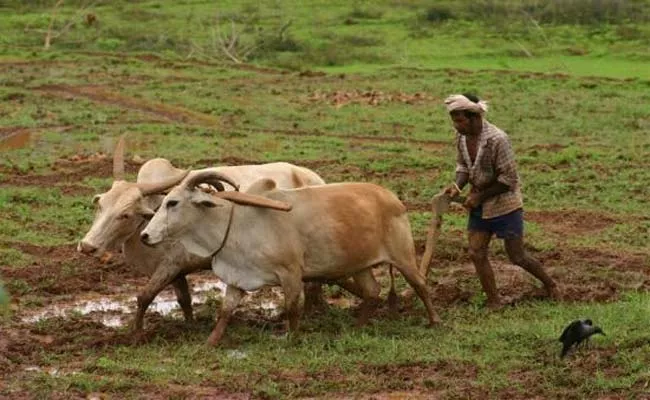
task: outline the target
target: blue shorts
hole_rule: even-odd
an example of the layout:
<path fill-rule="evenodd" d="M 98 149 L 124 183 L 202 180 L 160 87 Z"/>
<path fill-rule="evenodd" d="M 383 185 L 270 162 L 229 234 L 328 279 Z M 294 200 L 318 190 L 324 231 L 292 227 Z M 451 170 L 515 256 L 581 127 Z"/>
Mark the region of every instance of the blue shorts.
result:
<path fill-rule="evenodd" d="M 521 208 L 504 215 L 488 219 L 482 219 L 482 206 L 478 206 L 470 211 L 468 223 L 468 231 L 478 231 L 494 233 L 500 239 L 523 237 L 523 211 Z"/>

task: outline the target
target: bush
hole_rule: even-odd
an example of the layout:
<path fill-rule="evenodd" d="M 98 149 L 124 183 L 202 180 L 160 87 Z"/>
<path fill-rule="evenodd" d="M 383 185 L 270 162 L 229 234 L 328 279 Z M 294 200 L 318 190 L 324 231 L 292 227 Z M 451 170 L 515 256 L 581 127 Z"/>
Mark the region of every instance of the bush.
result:
<path fill-rule="evenodd" d="M 124 45 L 124 41 L 120 39 L 112 38 L 105 38 L 107 39 L 99 38 L 96 43 L 98 48 L 105 51 L 113 51 L 117 50 Z"/>
<path fill-rule="evenodd" d="M 357 6 L 349 13 L 349 18 L 364 19 L 380 19 L 383 15 L 383 11 L 379 10 L 372 10 L 367 8 L 363 9 Z"/>
<path fill-rule="evenodd" d="M 279 52 L 297 52 L 302 50 L 304 46 L 290 35 L 286 34 L 281 34 L 273 33 L 268 35 L 259 34 L 256 41 L 260 53 Z"/>
<path fill-rule="evenodd" d="M 454 15 L 452 11 L 449 7 L 441 5 L 435 5 L 437 6 L 432 6 L 428 8 L 425 12 L 422 17 L 426 21 L 434 23 L 443 22 L 452 19 L 454 19 Z"/>
<path fill-rule="evenodd" d="M 623 23 L 627 21 L 645 21 L 649 19 L 648 13 L 650 9 L 649 2 L 629 0 L 550 0 L 546 1 L 534 0 L 523 0 L 516 2 L 504 0 L 485 0 L 475 3 L 465 3 L 464 13 L 471 19 L 484 19 L 501 20 L 514 18 L 529 17 L 546 24 L 584 24 Z"/>
<path fill-rule="evenodd" d="M 382 39 L 374 37 L 366 36 L 346 35 L 339 38 L 339 42 L 345 45 L 348 45 L 356 47 L 367 47 L 380 45 L 384 43 Z"/>

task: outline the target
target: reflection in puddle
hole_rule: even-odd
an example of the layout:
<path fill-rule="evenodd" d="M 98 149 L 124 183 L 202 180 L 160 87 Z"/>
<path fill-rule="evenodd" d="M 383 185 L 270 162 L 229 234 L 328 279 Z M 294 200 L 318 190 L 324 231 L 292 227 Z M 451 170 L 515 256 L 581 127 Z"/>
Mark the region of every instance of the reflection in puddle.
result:
<path fill-rule="evenodd" d="M 100 298 L 90 298 L 66 304 L 55 304 L 35 313 L 23 316 L 21 320 L 26 323 L 35 323 L 44 319 L 56 317 L 69 317 L 73 315 L 90 315 L 99 322 L 108 327 L 120 327 L 130 322 L 135 312 L 137 301 L 135 296 L 128 297 L 120 296 L 105 296 Z M 282 298 L 281 290 L 274 288 L 271 292 L 273 300 L 263 299 L 255 293 L 246 297 L 242 304 L 244 308 L 261 310 L 266 315 L 272 318 L 278 317 L 282 311 L 278 306 Z M 207 301 L 210 294 L 222 297 L 227 287 L 222 281 L 216 280 L 212 281 L 202 281 L 192 284 L 192 305 L 198 305 L 203 304 Z M 178 303 L 173 290 L 167 289 L 159 294 L 149 307 L 147 312 L 156 312 L 164 316 L 170 315 L 182 317 Z"/>
<path fill-rule="evenodd" d="M 68 305 L 54 305 L 45 309 L 44 311 L 28 316 L 22 318 L 22 322 L 30 323 L 34 323 L 46 318 L 61 317 L 77 314 L 86 315 L 95 312 L 105 313 L 106 312 L 116 312 L 127 313 L 130 311 L 129 307 L 124 304 L 133 299 L 130 299 L 122 303 L 115 300 L 103 299 L 97 300 L 89 300 Z M 108 318 L 114 321 L 114 317 L 112 316 Z"/>
<path fill-rule="evenodd" d="M 284 310 L 280 307 L 279 307 L 277 303 L 273 301 L 262 301 L 260 305 L 259 304 L 259 309 L 263 310 L 270 318 L 276 318 L 280 316 Z"/>
<path fill-rule="evenodd" d="M 61 371 L 60 369 L 53 367 L 28 366 L 24 368 L 24 371 L 29 372 L 42 373 L 46 373 L 52 376 L 72 375 L 76 375 L 80 372 L 76 370 L 71 370 Z"/>
<path fill-rule="evenodd" d="M 238 359 L 236 360 L 247 358 L 247 353 L 239 350 L 230 350 L 232 351 L 228 351 L 227 354 L 229 358 Z"/>

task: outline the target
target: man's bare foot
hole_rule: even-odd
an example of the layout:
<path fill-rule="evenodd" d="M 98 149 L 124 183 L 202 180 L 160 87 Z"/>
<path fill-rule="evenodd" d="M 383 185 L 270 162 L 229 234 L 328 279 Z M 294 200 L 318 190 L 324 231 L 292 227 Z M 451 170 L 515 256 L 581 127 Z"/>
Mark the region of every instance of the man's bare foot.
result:
<path fill-rule="evenodd" d="M 489 299 L 485 302 L 485 306 L 488 310 L 492 310 L 494 311 L 503 308 L 504 304 L 501 300 L 501 299 L 497 297 L 495 298 Z"/>

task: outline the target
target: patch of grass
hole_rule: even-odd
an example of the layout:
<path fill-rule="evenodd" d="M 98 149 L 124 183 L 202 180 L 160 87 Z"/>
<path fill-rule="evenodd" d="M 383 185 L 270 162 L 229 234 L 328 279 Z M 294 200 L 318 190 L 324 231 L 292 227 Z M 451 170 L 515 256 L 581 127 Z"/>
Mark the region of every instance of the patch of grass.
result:
<path fill-rule="evenodd" d="M 12 248 L 7 248 L 3 249 L 0 249 L 0 265 L 9 266 L 15 268 L 20 268 L 29 265 L 33 261 L 31 257 L 24 253 L 19 250 Z"/>
<path fill-rule="evenodd" d="M 7 292 L 1 280 L 0 282 L 0 317 L 5 316 L 8 312 L 8 307 L 10 300 L 9 294 Z"/>
<path fill-rule="evenodd" d="M 0 230 L 0 238 L 5 241 L 23 241 L 34 244 L 43 245 L 56 245 L 70 242 L 76 240 L 80 234 L 79 226 L 89 225 L 92 220 L 91 205 L 85 198 L 81 199 L 62 195 L 58 188 L 48 189 L 24 188 L 10 189 L 2 188 L 0 192 L 0 210 L 2 210 L 2 224 Z M 67 211 L 62 214 L 62 209 Z"/>
<path fill-rule="evenodd" d="M 356 47 L 368 47 L 377 46 L 383 44 L 383 40 L 379 38 L 370 36 L 345 35 L 347 36 L 343 36 L 338 40 L 341 44 Z"/>
<path fill-rule="evenodd" d="M 355 7 L 349 12 L 348 16 L 351 18 L 363 19 L 367 19 L 374 20 L 381 19 L 383 15 L 383 11 L 380 9 L 368 7 L 362 7 L 359 5 L 355 5 Z"/>

